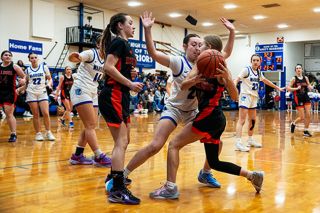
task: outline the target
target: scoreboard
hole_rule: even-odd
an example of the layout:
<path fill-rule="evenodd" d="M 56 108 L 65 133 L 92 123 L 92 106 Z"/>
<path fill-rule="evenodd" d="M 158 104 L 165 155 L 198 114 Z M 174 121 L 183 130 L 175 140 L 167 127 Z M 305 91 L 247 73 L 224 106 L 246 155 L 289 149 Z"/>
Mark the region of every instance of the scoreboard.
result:
<path fill-rule="evenodd" d="M 255 48 L 255 52 L 260 55 L 262 61 L 261 62 L 261 71 L 282 71 L 283 69 L 283 43 L 280 43 L 276 44 L 270 44 L 256 45 Z"/>

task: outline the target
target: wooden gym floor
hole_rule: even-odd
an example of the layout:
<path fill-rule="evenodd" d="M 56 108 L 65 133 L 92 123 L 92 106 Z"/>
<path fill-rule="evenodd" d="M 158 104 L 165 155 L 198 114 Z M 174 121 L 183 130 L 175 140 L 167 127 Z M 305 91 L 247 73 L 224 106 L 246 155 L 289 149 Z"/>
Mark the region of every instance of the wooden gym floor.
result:
<path fill-rule="evenodd" d="M 149 192 L 161 186 L 165 179 L 167 146 L 129 176 L 134 181 L 130 188 L 134 194 L 143 200 L 139 206 L 129 206 L 117 204 L 111 204 L 107 201 L 104 189 L 104 180 L 109 168 L 96 168 L 92 166 L 72 166 L 67 162 L 75 148 L 82 125 L 79 119 L 75 118 L 75 129 L 71 131 L 58 125 L 57 117 L 52 117 L 52 130 L 57 139 L 56 142 L 34 142 L 34 132 L 31 119 L 17 118 L 18 141 L 13 144 L 7 142 L 9 131 L 5 120 L 1 122 L 0 131 L 0 212 L 152 212 L 290 212 L 320 212 L 320 163 L 320 150 L 318 114 L 312 114 L 312 123 L 310 129 L 313 134 L 312 138 L 302 138 L 303 124 L 298 124 L 295 135 L 290 133 L 289 125 L 292 115 L 285 112 L 262 111 L 258 113 L 255 138 L 263 143 L 263 148 L 259 149 L 251 148 L 249 153 L 234 152 L 234 143 L 235 127 L 238 115 L 237 111 L 225 112 L 228 122 L 223 138 L 224 144 L 220 159 L 232 162 L 252 170 L 265 170 L 265 180 L 261 194 L 256 194 L 252 184 L 243 178 L 214 171 L 214 175 L 222 185 L 222 189 L 214 189 L 203 186 L 197 180 L 198 172 L 202 167 L 205 156 L 202 143 L 196 142 L 182 149 L 177 182 L 181 194 L 179 200 L 170 201 L 152 200 L 148 197 Z M 128 148 L 126 156 L 126 163 L 135 154 L 137 150 L 151 141 L 159 115 L 150 114 L 146 116 L 132 116 L 131 143 Z M 110 154 L 113 146 L 113 140 L 102 118 L 96 131 L 102 150 Z M 92 156 L 91 152 L 88 146 L 85 151 L 86 156 Z M 180 126 L 171 137 L 181 128 Z"/>

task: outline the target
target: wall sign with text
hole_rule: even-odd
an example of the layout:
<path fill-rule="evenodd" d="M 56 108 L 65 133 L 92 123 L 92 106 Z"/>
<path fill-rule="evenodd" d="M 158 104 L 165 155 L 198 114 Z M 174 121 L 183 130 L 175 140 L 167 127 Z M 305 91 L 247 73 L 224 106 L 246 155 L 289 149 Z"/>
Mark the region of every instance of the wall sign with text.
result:
<path fill-rule="evenodd" d="M 282 71 L 283 69 L 283 44 L 281 43 L 277 43 L 279 44 L 270 44 L 256 45 L 255 48 L 255 52 L 260 55 L 262 59 L 261 66 L 261 71 Z"/>
<path fill-rule="evenodd" d="M 129 42 L 134 54 L 135 54 L 137 61 L 137 67 L 140 67 L 154 69 L 155 67 L 155 61 L 149 55 L 147 50 L 146 43 L 143 41 L 136 40 L 130 39 Z"/>
<path fill-rule="evenodd" d="M 33 52 L 39 55 L 42 55 L 43 53 L 43 47 L 42 43 L 33 42 L 17 40 L 9 39 L 9 51 L 13 52 L 24 53 L 28 53 Z"/>

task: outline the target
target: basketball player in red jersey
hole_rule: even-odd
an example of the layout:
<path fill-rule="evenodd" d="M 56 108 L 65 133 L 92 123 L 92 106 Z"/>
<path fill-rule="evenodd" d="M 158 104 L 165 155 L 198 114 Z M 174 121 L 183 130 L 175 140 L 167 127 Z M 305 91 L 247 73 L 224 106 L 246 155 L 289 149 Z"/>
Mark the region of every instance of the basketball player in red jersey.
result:
<path fill-rule="evenodd" d="M 310 83 L 308 77 L 304 76 L 303 73 L 302 65 L 301 64 L 297 64 L 295 68 L 296 75 L 295 73 L 295 75 L 290 82 L 290 85 L 286 88 L 290 91 L 293 91 L 294 96 L 294 100 L 298 114 L 297 118 L 291 123 L 291 133 L 294 133 L 296 125 L 296 123 L 302 120 L 304 120 L 304 134 L 302 134 L 306 137 L 310 137 L 312 136 L 308 130 L 310 122 L 310 118 L 311 102 L 308 95 L 308 91 L 313 89 L 313 88 Z"/>
<path fill-rule="evenodd" d="M 132 82 L 131 77 L 132 79 L 131 73 L 137 62 L 127 38 L 133 38 L 135 28 L 134 28 L 132 18 L 128 15 L 123 13 L 119 13 L 111 17 L 110 22 L 105 30 L 103 34 L 101 47 L 105 59 L 104 70 L 106 74 L 105 82 L 105 86 L 101 92 L 98 99 L 100 111 L 108 125 L 110 131 L 114 140 L 114 147 L 112 153 L 112 163 L 111 174 L 113 181 L 113 186 L 109 193 L 108 198 L 110 202 L 126 204 L 140 204 L 140 199 L 134 196 L 127 188 L 124 183 L 124 175 L 123 171 L 124 167 L 125 153 L 130 140 L 130 114 L 129 110 L 130 100 L 130 90 L 137 92 L 141 91 L 143 87 L 143 83 L 136 82 Z M 112 40 L 111 32 L 117 36 Z"/>
<path fill-rule="evenodd" d="M 16 132 L 16 120 L 14 114 L 15 103 L 17 96 L 16 92 L 19 92 L 19 90 L 16 91 L 16 77 L 17 75 L 23 79 L 20 80 L 20 84 L 25 84 L 26 80 L 25 79 L 25 75 L 22 69 L 17 65 L 12 62 L 12 55 L 11 51 L 6 50 L 1 53 L 0 72 L 0 107 L 3 108 L 7 119 L 7 122 L 11 132 L 8 142 L 16 142 L 17 137 Z"/>
<path fill-rule="evenodd" d="M 61 91 L 60 95 L 62 103 L 63 103 L 66 109 L 62 117 L 59 119 L 62 125 L 65 126 L 65 120 L 66 118 L 69 122 L 69 128 L 73 128 L 74 126 L 74 124 L 70 115 L 73 106 L 70 100 L 70 91 L 74 80 L 72 76 L 72 71 L 71 67 L 67 66 L 65 69 L 64 74 L 60 76 L 59 80 L 59 84 L 57 88 L 56 93 L 55 100 L 59 99 L 58 98 L 59 92 Z"/>

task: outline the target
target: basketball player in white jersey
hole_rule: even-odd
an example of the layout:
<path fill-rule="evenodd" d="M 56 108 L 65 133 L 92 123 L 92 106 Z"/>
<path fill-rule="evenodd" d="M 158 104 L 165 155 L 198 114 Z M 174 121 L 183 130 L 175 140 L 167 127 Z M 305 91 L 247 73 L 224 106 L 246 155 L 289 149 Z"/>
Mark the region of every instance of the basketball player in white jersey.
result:
<path fill-rule="evenodd" d="M 259 69 L 261 62 L 261 57 L 257 54 L 253 54 L 251 57 L 251 65 L 243 69 L 238 76 L 235 81 L 235 85 L 242 81 L 240 88 L 239 103 L 239 119 L 237 123 L 236 130 L 236 141 L 235 145 L 237 151 L 248 152 L 249 148 L 248 147 L 252 147 L 261 148 L 262 146 L 261 144 L 255 141 L 252 137 L 255 124 L 256 120 L 256 111 L 258 99 L 259 98 L 258 91 L 260 81 L 264 82 L 265 84 L 282 92 L 284 92 L 284 88 L 280 88 L 264 77 L 262 73 Z M 247 147 L 244 146 L 241 140 L 242 130 L 243 126 L 247 117 L 249 124 Z"/>
<path fill-rule="evenodd" d="M 45 139 L 41 132 L 39 107 L 43 116 L 46 132 L 45 137 L 51 141 L 56 140 L 51 131 L 51 125 L 49 113 L 49 107 L 48 96 L 46 88 L 46 79 L 48 82 L 48 86 L 52 88 L 52 84 L 51 75 L 49 69 L 45 63 L 39 63 L 37 54 L 31 52 L 28 56 L 30 63 L 31 61 L 31 66 L 26 69 L 27 82 L 27 86 L 26 91 L 27 92 L 26 101 L 29 105 L 33 116 L 33 122 L 34 128 L 36 132 L 35 141 L 42 141 Z"/>
<path fill-rule="evenodd" d="M 198 106 L 197 100 L 195 96 L 195 89 L 185 90 L 181 90 L 181 84 L 191 70 L 200 52 L 200 47 L 202 40 L 197 34 L 190 34 L 185 37 L 183 41 L 183 47 L 185 51 L 185 56 L 172 56 L 166 55 L 156 49 L 153 42 L 151 30 L 155 20 L 152 16 L 152 13 L 145 12 L 141 17 L 145 32 L 145 36 L 148 52 L 153 59 L 162 65 L 168 67 L 172 70 L 172 78 L 170 96 L 166 101 L 166 105 L 156 128 L 152 142 L 138 151 L 128 164 L 124 171 L 124 175 L 128 184 L 131 180 L 127 178 L 128 174 L 141 165 L 152 156 L 159 152 L 166 142 L 170 134 L 172 133 L 179 123 L 187 124 L 193 120 L 198 112 L 197 106 Z M 220 187 L 220 183 L 216 179 L 212 177 L 208 163 L 206 162 L 204 167 L 200 172 L 198 179 L 200 182 L 212 187 Z M 223 52 L 224 57 L 227 58 L 230 56 L 233 46 L 234 38 L 234 27 L 227 19 L 221 18 L 222 22 L 230 32 L 229 40 Z M 112 186 L 112 181 L 107 178 L 106 188 L 108 192 Z"/>
<path fill-rule="evenodd" d="M 77 73 L 77 77 L 74 82 L 70 92 L 71 102 L 75 107 L 84 125 L 85 129 L 81 133 L 75 152 L 71 157 L 69 161 L 72 165 L 88 165 L 93 164 L 100 167 L 111 167 L 111 159 L 104 154 L 100 149 L 97 140 L 95 129 L 98 117 L 98 97 L 97 92 L 98 82 L 103 76 L 103 71 L 104 61 L 98 48 L 84 51 L 80 53 L 74 52 L 69 55 L 69 61 L 76 63 L 80 63 Z M 83 155 L 84 149 L 87 143 L 88 143 L 95 156 L 93 160 L 87 158 Z M 100 44 L 100 39 L 98 39 L 97 44 Z"/>

